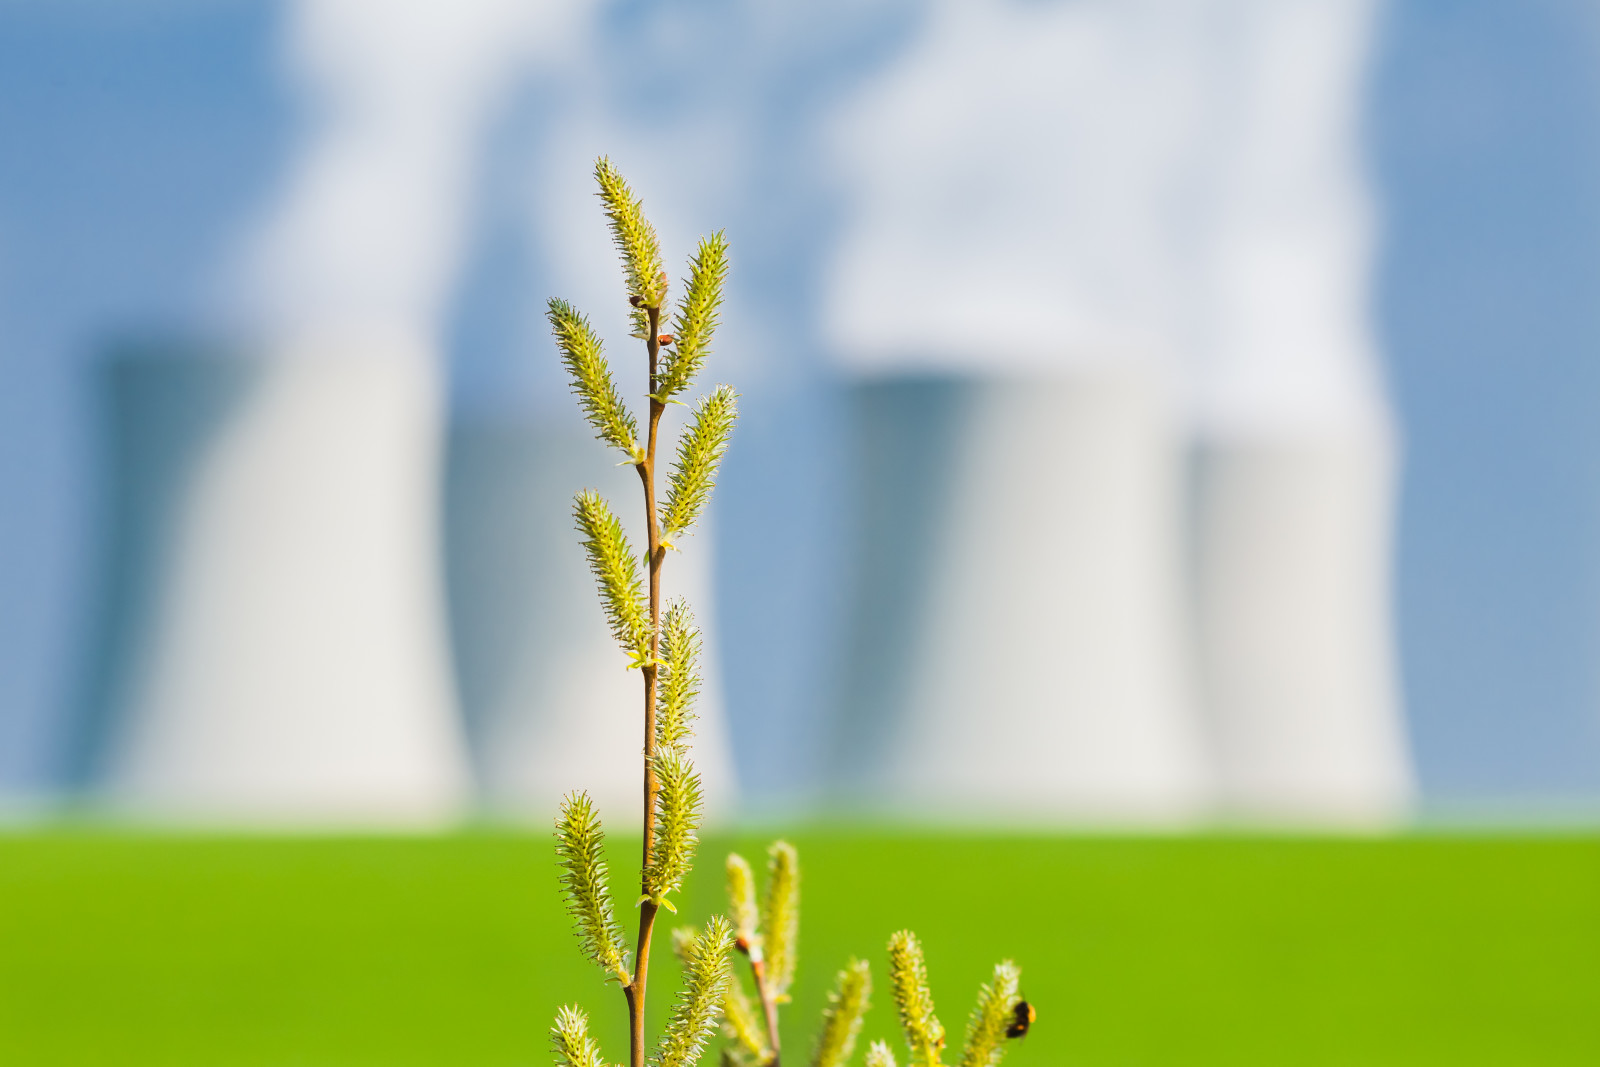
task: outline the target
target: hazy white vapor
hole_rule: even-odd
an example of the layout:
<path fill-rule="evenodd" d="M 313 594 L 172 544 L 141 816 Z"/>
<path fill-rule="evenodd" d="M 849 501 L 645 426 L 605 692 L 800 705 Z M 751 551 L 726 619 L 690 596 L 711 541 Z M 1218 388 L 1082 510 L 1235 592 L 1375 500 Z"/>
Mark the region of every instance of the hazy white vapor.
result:
<path fill-rule="evenodd" d="M 438 322 L 461 258 L 480 141 L 495 106 L 525 63 L 560 48 L 586 5 L 544 0 L 298 0 L 290 7 L 287 41 L 289 67 L 308 113 L 307 134 L 285 184 L 246 246 L 240 281 L 240 302 L 254 325 L 290 332 L 306 329 L 417 329 L 430 334 Z"/>
<path fill-rule="evenodd" d="M 1372 42 L 1373 0 L 1230 0 L 1218 8 L 1229 16 L 1214 46 L 1213 158 L 1202 215 L 1205 230 L 1191 288 L 1197 303 L 1196 359 L 1190 369 L 1192 407 L 1203 430 L 1250 433 L 1358 428 L 1382 431 L 1387 418 L 1368 313 L 1373 223 L 1360 131 L 1364 79 Z"/>
<path fill-rule="evenodd" d="M 1371 420 L 1382 407 L 1366 320 L 1370 217 L 1357 124 L 1372 21 L 1371 0 L 1084 0 L 1074 3 L 941 0 L 931 8 L 919 39 L 839 116 L 832 156 L 851 213 L 825 288 L 825 324 L 835 348 L 860 372 L 924 366 L 1038 370 L 1082 361 L 1153 359 L 1174 373 L 1193 412 L 1204 424 L 1251 424 Z"/>
<path fill-rule="evenodd" d="M 915 365 L 1050 366 L 1067 359 L 1165 353 L 1174 330 L 1182 183 L 1192 171 L 1204 114 L 1196 6 L 1140 0 L 1045 4 L 943 0 L 931 9 L 922 38 L 842 115 L 835 154 L 853 214 L 827 286 L 826 324 L 837 348 L 863 370 Z"/>
<path fill-rule="evenodd" d="M 230 279 L 255 359 L 139 363 L 128 373 L 148 376 L 150 396 L 229 394 L 212 435 L 196 438 L 175 489 L 156 493 L 172 511 L 161 523 L 172 561 L 152 574 L 146 614 L 126 635 L 128 684 L 112 695 L 118 732 L 106 785 L 118 802 L 157 810 L 268 822 L 314 820 L 434 822 L 458 813 L 469 789 L 466 753 L 456 708 L 439 566 L 441 426 L 439 336 L 474 205 L 485 132 L 520 72 L 563 43 L 569 20 L 586 9 L 536 0 L 297 0 L 287 7 L 287 65 L 306 112 L 304 130 L 282 185 L 253 230 Z M 125 415 L 141 434 L 161 432 L 162 404 L 140 407 L 138 394 Z M 159 469 L 144 480 L 162 486 Z"/>
<path fill-rule="evenodd" d="M 913 586 L 923 599 L 895 604 L 917 637 L 915 674 L 880 686 L 905 708 L 902 740 L 878 773 L 964 811 L 978 804 L 1120 814 L 1193 812 L 1207 792 L 1221 810 L 1259 817 L 1383 823 L 1404 811 L 1411 786 L 1387 636 L 1390 442 L 1367 316 L 1371 223 L 1359 132 L 1365 60 L 1371 49 L 1373 0 L 934 0 L 918 37 L 838 119 L 832 157 L 850 213 L 824 289 L 824 328 L 854 374 L 887 379 L 860 386 L 865 411 L 885 426 L 921 387 L 906 371 L 962 370 L 960 418 L 920 419 L 900 432 L 949 443 L 938 538 Z M 1055 563 L 1045 575 L 1007 573 L 1006 561 L 1024 560 L 1045 530 Z M 1031 736 L 1049 757 L 1032 766 L 984 740 Z M 993 695 L 1000 678 L 1005 692 L 974 731 L 972 693 Z"/>

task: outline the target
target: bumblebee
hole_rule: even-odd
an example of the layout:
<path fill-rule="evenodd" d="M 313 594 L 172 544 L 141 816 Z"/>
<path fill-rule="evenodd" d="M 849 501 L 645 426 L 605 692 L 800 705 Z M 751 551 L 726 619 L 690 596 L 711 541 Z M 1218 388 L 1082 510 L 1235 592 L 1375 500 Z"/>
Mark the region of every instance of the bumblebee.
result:
<path fill-rule="evenodd" d="M 1036 1010 L 1027 1000 L 1019 1000 L 1013 1010 L 1013 1021 L 1006 1031 L 1007 1038 L 1020 1038 L 1025 1036 L 1036 1017 Z"/>

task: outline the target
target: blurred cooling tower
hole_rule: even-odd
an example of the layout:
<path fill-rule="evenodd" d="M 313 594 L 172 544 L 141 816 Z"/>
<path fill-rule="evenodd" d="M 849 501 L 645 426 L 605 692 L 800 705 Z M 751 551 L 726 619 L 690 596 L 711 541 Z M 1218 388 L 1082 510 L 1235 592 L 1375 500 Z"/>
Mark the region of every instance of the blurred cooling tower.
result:
<path fill-rule="evenodd" d="M 860 458 L 858 596 L 839 763 L 849 792 L 870 803 L 953 818 L 1074 818 L 1101 821 L 1186 819 L 1206 801 L 1205 753 L 1190 702 L 1183 618 L 1182 455 L 1169 406 L 1148 377 L 1109 370 L 1098 375 L 889 377 L 862 383 L 853 390 Z"/>
<path fill-rule="evenodd" d="M 441 421 L 434 354 L 402 337 L 327 337 L 284 346 L 264 356 L 128 351 L 111 362 L 106 379 L 110 497 L 102 633 L 95 658 L 89 710 L 95 743 L 87 768 L 105 797 L 117 807 L 164 816 L 251 821 L 430 822 L 455 813 L 466 797 L 466 762 L 455 718 L 438 562 L 436 459 Z"/>
<path fill-rule="evenodd" d="M 305 109 L 288 165 L 232 251 L 226 271 L 228 336 L 266 340 L 263 353 L 246 361 L 129 359 L 113 371 L 115 517 L 111 575 L 116 623 L 105 638 L 95 714 L 104 722 L 103 788 L 123 805 L 221 818 L 427 822 L 455 813 L 467 798 L 468 760 L 456 711 L 442 571 L 441 501 L 444 407 L 440 345 L 470 219 L 484 133 L 522 70 L 559 50 L 572 21 L 564 5 L 513 0 L 465 0 L 449 5 L 353 0 L 294 0 L 281 19 L 284 74 Z M 194 430 L 178 440 L 168 436 L 174 420 Z"/>
<path fill-rule="evenodd" d="M 572 497 L 583 488 L 597 488 L 609 500 L 636 549 L 643 542 L 639 478 L 631 466 L 617 466 L 617 453 L 596 441 L 575 411 L 547 419 L 514 421 L 507 417 L 459 421 L 451 431 L 446 488 L 446 529 L 451 615 L 459 688 L 486 803 L 494 810 L 547 820 L 563 794 L 582 788 L 607 812 L 634 812 L 641 802 L 642 692 L 640 678 L 608 631 L 572 517 Z M 711 538 L 708 519 L 668 559 L 663 572 L 663 596 L 687 598 L 706 639 L 693 757 L 705 784 L 709 812 L 729 809 L 736 786 L 718 686 L 710 576 Z"/>
<path fill-rule="evenodd" d="M 1381 822 L 1403 812 L 1411 785 L 1395 692 L 1388 611 L 1392 445 L 1365 316 L 1371 238 L 1357 122 L 1372 5 L 1290 0 L 1019 5 L 948 2 L 931 4 L 919 41 L 841 119 L 836 161 L 856 199 L 828 291 L 827 328 L 859 386 L 862 593 L 840 758 L 848 781 L 883 779 L 894 797 L 949 812 L 1163 819 L 1208 811 L 1255 820 Z"/>
<path fill-rule="evenodd" d="M 1397 703 L 1390 609 L 1392 462 L 1388 440 L 1351 434 L 1314 439 L 1244 439 L 1203 444 L 1194 457 L 1194 543 L 1196 632 L 1203 697 L 1210 714 L 1222 809 L 1231 815 L 1259 819 L 1382 823 L 1402 812 L 1409 798 L 1409 775 Z"/>
<path fill-rule="evenodd" d="M 1198 223 L 1197 325 L 1190 339 L 1190 403 L 1195 432 L 1194 539 L 1198 663 L 1213 734 L 1222 809 L 1245 818 L 1380 823 L 1403 814 L 1410 799 L 1411 775 L 1399 707 L 1390 613 L 1394 444 L 1369 318 L 1373 223 L 1362 151 L 1362 77 L 1372 40 L 1373 4 L 1236 1 L 1237 27 L 1215 47 L 1229 91 L 1218 96 L 1207 208 Z"/>
<path fill-rule="evenodd" d="M 1190 678 L 1185 632 L 1182 421 L 1165 369 L 1172 349 L 1165 294 L 1172 286 L 1162 195 L 1189 149 L 1196 72 L 1184 46 L 1193 18 L 1147 4 L 1024 5 L 943 1 L 927 6 L 919 39 L 841 115 L 833 148 L 853 205 L 826 290 L 825 325 L 857 390 L 861 472 L 857 621 L 839 755 L 843 776 L 878 802 L 956 816 L 1170 822 L 1201 814 L 1208 797 L 1207 760 Z"/>

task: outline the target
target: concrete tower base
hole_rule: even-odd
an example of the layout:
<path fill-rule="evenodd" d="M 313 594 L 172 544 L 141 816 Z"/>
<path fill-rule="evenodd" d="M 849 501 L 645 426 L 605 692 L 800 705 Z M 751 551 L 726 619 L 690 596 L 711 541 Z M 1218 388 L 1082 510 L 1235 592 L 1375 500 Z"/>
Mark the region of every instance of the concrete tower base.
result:
<path fill-rule="evenodd" d="M 1197 631 L 1201 683 L 1213 733 L 1222 811 L 1252 820 L 1381 824 L 1404 814 L 1411 796 L 1411 776 L 1396 692 L 1390 619 L 1390 548 L 1393 471 L 1389 445 L 1375 435 L 1305 440 L 1243 439 L 1203 444 L 1196 456 L 1195 560 Z"/>
<path fill-rule="evenodd" d="M 94 707 L 103 726 L 102 791 L 116 807 L 153 815 L 240 822 L 431 823 L 457 814 L 467 795 L 467 767 L 454 709 L 438 562 L 437 480 L 441 412 L 434 352 L 407 337 L 324 336 L 282 346 L 264 358 L 221 359 L 145 356 L 118 361 L 110 371 L 114 502 L 107 633 L 100 649 Z"/>
<path fill-rule="evenodd" d="M 1106 370 L 1059 378 L 890 380 L 858 388 L 864 454 L 862 592 L 841 760 L 853 787 L 877 803 L 940 817 L 1167 823 L 1196 817 L 1206 802 L 1205 748 L 1190 701 L 1183 619 L 1181 454 L 1169 413 L 1155 383 L 1134 373 Z"/>

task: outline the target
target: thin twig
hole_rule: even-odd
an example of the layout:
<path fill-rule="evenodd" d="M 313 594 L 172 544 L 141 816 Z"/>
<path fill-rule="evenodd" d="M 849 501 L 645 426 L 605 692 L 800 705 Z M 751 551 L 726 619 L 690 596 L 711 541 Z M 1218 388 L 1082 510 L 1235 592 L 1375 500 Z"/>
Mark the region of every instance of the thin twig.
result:
<path fill-rule="evenodd" d="M 769 1042 L 773 1055 L 764 1067 L 780 1067 L 781 1052 L 778 1021 L 778 1012 L 776 1000 L 769 990 L 765 978 L 765 961 L 758 952 L 751 952 L 750 957 L 751 967 L 758 995 L 763 1007 L 769 1035 Z"/>
<path fill-rule="evenodd" d="M 643 843 L 641 874 L 641 894 L 649 894 L 644 880 L 651 865 L 658 785 L 655 768 L 656 698 L 660 636 L 660 574 L 666 550 L 661 542 L 655 495 L 655 477 L 658 428 L 665 405 L 657 399 L 660 308 L 647 308 L 649 327 L 648 339 L 650 411 L 645 459 L 636 466 L 642 481 L 647 520 L 650 618 L 651 622 L 649 658 L 643 669 L 645 721 Z M 645 1067 L 644 1011 L 651 939 L 658 906 L 647 898 L 640 905 L 640 920 L 633 980 L 625 990 L 630 1016 L 630 1067 Z"/>

